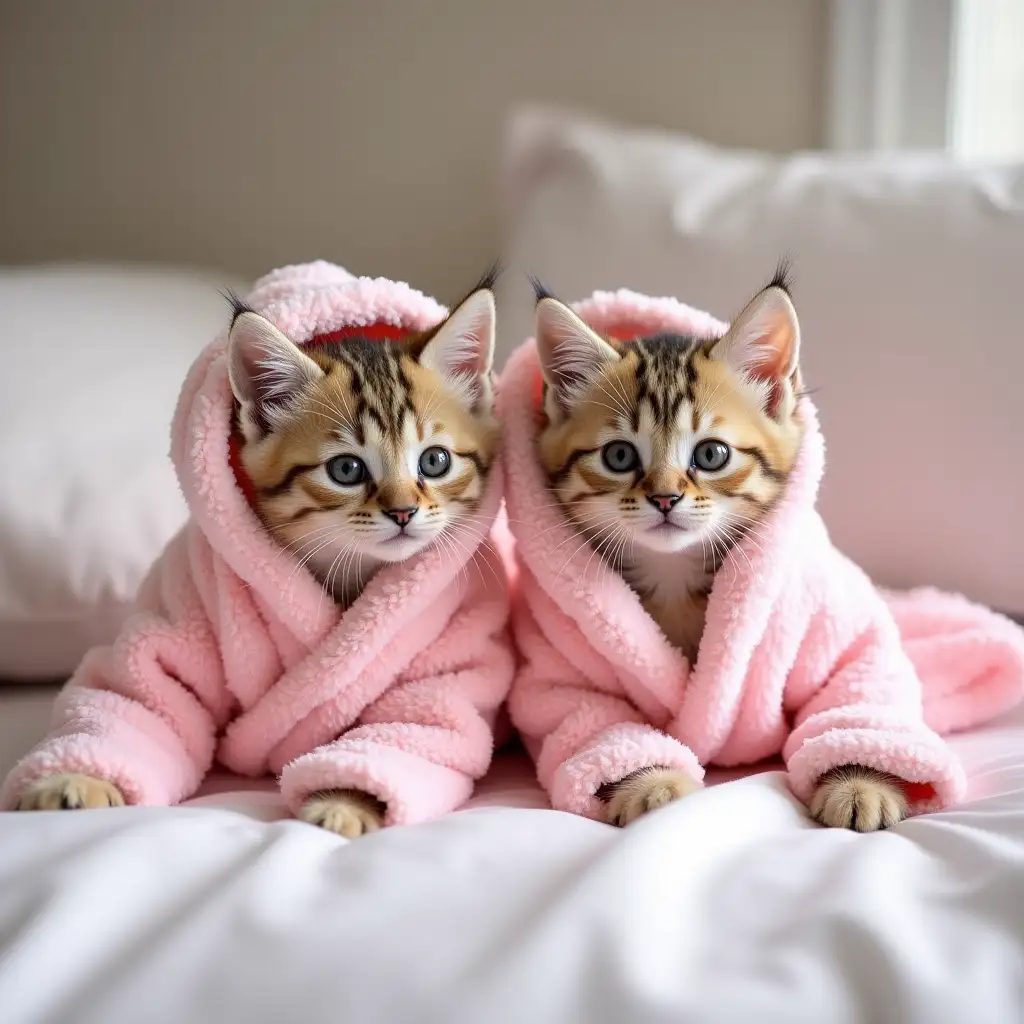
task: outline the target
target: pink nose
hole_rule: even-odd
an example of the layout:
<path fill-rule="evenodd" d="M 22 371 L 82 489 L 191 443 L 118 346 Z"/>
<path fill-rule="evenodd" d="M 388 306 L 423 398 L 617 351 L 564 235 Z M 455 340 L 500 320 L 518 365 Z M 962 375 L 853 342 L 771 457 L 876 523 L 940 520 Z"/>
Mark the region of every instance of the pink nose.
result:
<path fill-rule="evenodd" d="M 663 513 L 667 514 L 681 498 L 683 495 L 676 493 L 666 494 L 648 495 L 646 499 Z"/>
<path fill-rule="evenodd" d="M 384 509 L 384 514 L 390 518 L 397 524 L 401 526 L 407 525 L 411 520 L 418 510 L 414 505 L 413 507 L 395 508 Z"/>

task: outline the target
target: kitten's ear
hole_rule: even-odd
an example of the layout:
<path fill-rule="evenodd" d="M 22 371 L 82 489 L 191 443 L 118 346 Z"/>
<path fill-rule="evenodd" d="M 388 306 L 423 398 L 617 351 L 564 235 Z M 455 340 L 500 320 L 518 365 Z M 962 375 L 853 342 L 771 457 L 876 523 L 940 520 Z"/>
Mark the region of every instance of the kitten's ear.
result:
<path fill-rule="evenodd" d="M 480 288 L 462 301 L 419 352 L 418 357 L 420 364 L 443 377 L 465 405 L 471 409 L 475 409 L 490 399 L 489 377 L 492 366 L 496 331 L 496 313 L 493 295 L 489 288 Z"/>
<path fill-rule="evenodd" d="M 536 307 L 536 342 L 543 375 L 558 408 L 567 413 L 582 398 L 605 364 L 619 360 L 619 354 L 568 307 L 554 298 L 546 296 L 541 298 Z"/>
<path fill-rule="evenodd" d="M 265 318 L 252 311 L 243 311 L 234 318 L 229 335 L 228 358 L 229 376 L 232 390 L 243 409 L 243 428 L 272 422 L 275 414 L 285 410 L 302 389 L 324 376 L 320 367 Z"/>
<path fill-rule="evenodd" d="M 800 330 L 796 312 L 788 293 L 782 287 L 770 286 L 755 296 L 733 322 L 728 332 L 710 351 L 711 358 L 724 361 L 753 382 L 770 385 L 762 388 L 766 401 L 775 393 L 777 385 L 791 378 L 798 368 L 800 340 Z"/>

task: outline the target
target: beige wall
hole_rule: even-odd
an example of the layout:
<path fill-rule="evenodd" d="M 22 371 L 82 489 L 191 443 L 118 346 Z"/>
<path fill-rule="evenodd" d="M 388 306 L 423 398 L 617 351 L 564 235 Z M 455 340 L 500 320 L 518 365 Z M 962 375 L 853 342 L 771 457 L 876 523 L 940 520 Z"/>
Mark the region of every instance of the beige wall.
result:
<path fill-rule="evenodd" d="M 189 262 L 255 274 L 273 265 L 323 255 L 361 272 L 403 277 L 442 297 L 453 297 L 501 247 L 496 175 L 503 113 L 518 100 L 548 100 L 579 106 L 611 117 L 684 129 L 721 142 L 784 149 L 817 145 L 821 135 L 825 0 L 349 0 L 0 0 L 0 263 L 73 258 Z"/>

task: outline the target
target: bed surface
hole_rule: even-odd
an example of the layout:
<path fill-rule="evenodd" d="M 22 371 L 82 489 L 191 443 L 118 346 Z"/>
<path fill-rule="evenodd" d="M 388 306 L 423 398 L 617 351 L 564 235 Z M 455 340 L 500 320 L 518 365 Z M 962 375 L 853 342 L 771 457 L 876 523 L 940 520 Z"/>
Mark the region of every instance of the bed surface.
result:
<path fill-rule="evenodd" d="M 503 754 L 467 810 L 428 825 L 390 830 L 352 843 L 290 819 L 269 786 L 220 776 L 184 808 L 0 816 L 0 1000 L 4 1021 L 189 1022 L 236 1020 L 505 1022 L 742 1021 L 1007 1021 L 1019 1018 L 1024 979 L 1024 710 L 954 741 L 974 779 L 967 804 L 869 837 L 822 829 L 809 822 L 775 771 L 722 782 L 623 831 L 547 809 L 525 758 Z M 45 727 L 48 693 L 18 691 L 0 698 L 1 754 L 8 763 Z"/>

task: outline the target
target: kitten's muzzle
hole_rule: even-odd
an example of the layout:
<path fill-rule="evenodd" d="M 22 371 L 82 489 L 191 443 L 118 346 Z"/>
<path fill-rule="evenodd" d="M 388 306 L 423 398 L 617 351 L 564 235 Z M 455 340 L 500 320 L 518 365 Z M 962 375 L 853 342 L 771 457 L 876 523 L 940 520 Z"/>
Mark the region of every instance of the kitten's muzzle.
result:
<path fill-rule="evenodd" d="M 672 509 L 682 498 L 682 494 L 678 493 L 671 493 L 667 494 L 646 495 L 646 500 L 666 516 L 670 513 Z"/>
<path fill-rule="evenodd" d="M 418 506 L 409 506 L 407 507 L 383 509 L 384 514 L 404 529 L 412 520 L 418 510 Z"/>

